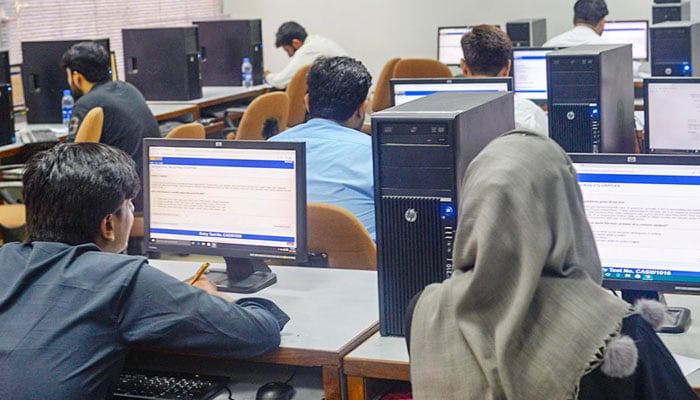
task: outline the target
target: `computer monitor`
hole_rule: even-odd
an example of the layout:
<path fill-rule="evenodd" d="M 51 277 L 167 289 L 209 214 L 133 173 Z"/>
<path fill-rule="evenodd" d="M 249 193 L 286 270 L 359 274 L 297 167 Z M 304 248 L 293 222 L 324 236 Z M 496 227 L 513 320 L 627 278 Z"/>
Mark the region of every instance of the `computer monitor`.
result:
<path fill-rule="evenodd" d="M 271 142 L 261 141 L 144 139 L 144 175 L 143 179 L 145 234 L 147 250 L 222 256 L 226 263 L 226 271 L 211 271 L 206 275 L 220 290 L 243 293 L 255 292 L 276 282 L 276 278 L 263 260 L 290 260 L 303 261 L 307 260 L 305 143 L 299 142 Z"/>
<path fill-rule="evenodd" d="M 686 293 L 700 295 L 700 167 L 700 157 L 691 155 L 588 154 L 570 154 L 577 173 L 584 201 L 587 218 L 591 226 L 602 264 L 603 286 L 613 289 L 621 289 L 623 298 L 631 302 L 640 297 L 657 297 L 658 292 Z M 681 325 L 688 321 L 678 321 Z"/>
<path fill-rule="evenodd" d="M 391 79 L 390 84 L 392 106 L 399 105 L 434 93 L 443 92 L 503 92 L 512 91 L 512 77 L 496 77 L 494 78 L 429 78 L 415 79 L 411 78 Z"/>
<path fill-rule="evenodd" d="M 547 104 L 547 60 L 546 55 L 550 52 L 556 50 L 555 48 L 514 48 L 511 72 L 513 79 L 513 85 L 515 93 L 519 95 L 527 98 L 539 105 Z"/>
<path fill-rule="evenodd" d="M 646 20 L 627 20 L 625 21 L 606 21 L 602 37 L 607 42 L 613 44 L 632 44 L 633 54 L 633 59 L 638 60 L 648 60 L 649 46 L 649 22 Z"/>
<path fill-rule="evenodd" d="M 453 26 L 451 27 L 438 27 L 438 60 L 449 66 L 459 66 L 463 57 L 461 42 L 463 35 L 471 31 L 471 27 L 467 26 Z"/>
<path fill-rule="evenodd" d="M 22 69 L 20 64 L 15 64 L 10 66 L 10 78 L 12 90 L 13 110 L 15 112 L 24 112 L 26 108 L 24 92 L 24 88 L 22 78 Z"/>
<path fill-rule="evenodd" d="M 678 77 L 664 78 L 655 78 L 643 79 L 645 118 L 645 144 L 647 153 L 700 153 L 700 119 L 697 115 L 700 111 L 700 77 Z"/>

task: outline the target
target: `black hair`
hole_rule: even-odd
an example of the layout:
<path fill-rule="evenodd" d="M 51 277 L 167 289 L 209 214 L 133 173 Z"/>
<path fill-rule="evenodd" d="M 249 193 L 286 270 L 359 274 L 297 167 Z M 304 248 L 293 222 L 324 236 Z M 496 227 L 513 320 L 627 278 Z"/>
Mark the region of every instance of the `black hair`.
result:
<path fill-rule="evenodd" d="M 372 81 L 371 76 L 363 64 L 355 59 L 347 57 L 334 57 L 330 58 L 320 57 L 312 65 L 307 76 L 310 117 L 314 118 L 318 117 L 340 121 L 347 121 L 366 99 Z"/>
<path fill-rule="evenodd" d="M 29 241 L 44 241 L 61 242 L 73 245 L 84 243 L 93 243 L 98 236 L 101 220 L 110 213 L 118 213 L 125 200 L 134 198 L 140 189 L 140 185 L 134 162 L 129 155 L 118 149 L 104 144 L 83 142 L 60 144 L 44 152 L 36 154 L 27 164 L 23 179 L 23 197 L 26 207 L 26 223 Z"/>
<path fill-rule="evenodd" d="M 282 24 L 278 29 L 276 35 L 276 39 L 275 46 L 279 48 L 279 47 L 287 45 L 291 47 L 293 39 L 297 39 L 303 42 L 306 40 L 307 34 L 306 30 L 298 23 L 293 21 L 289 21 Z"/>
<path fill-rule="evenodd" d="M 474 74 L 492 76 L 496 76 L 508 63 L 511 57 L 512 49 L 512 43 L 509 37 L 498 27 L 491 25 L 479 25 L 474 27 L 462 37 L 461 42 L 462 49 L 465 62 L 470 71 Z"/>
<path fill-rule="evenodd" d="M 574 6 L 574 23 L 584 23 L 593 26 L 597 25 L 609 12 L 605 0 L 578 0 Z"/>
<path fill-rule="evenodd" d="M 98 43 L 93 41 L 87 41 L 75 44 L 63 54 L 60 65 L 62 69 L 68 68 L 72 71 L 80 72 L 89 82 L 96 83 L 111 80 L 111 64 L 110 57 L 106 49 Z"/>

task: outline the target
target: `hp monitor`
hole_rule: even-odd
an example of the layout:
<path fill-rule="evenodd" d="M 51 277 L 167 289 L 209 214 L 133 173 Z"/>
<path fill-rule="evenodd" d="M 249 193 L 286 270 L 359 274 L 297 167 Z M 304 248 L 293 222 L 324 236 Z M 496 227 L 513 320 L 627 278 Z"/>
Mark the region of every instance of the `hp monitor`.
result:
<path fill-rule="evenodd" d="M 676 78 L 652 78 L 644 80 L 645 133 L 646 153 L 700 153 L 700 119 L 697 115 L 700 111 L 700 77 L 678 77 Z"/>
<path fill-rule="evenodd" d="M 534 48 L 513 48 L 513 54 L 512 71 L 514 90 L 516 94 L 527 98 L 539 105 L 543 105 L 547 103 L 547 59 L 546 55 L 550 52 L 555 50 L 555 48 Z"/>
<path fill-rule="evenodd" d="M 649 22 L 646 20 L 630 20 L 628 21 L 607 21 L 603 32 L 601 36 L 607 42 L 613 44 L 632 44 L 633 59 L 638 60 L 647 60 L 649 52 Z"/>
<path fill-rule="evenodd" d="M 508 77 L 501 77 L 497 78 L 431 78 L 415 79 L 411 78 L 391 79 L 390 82 L 392 106 L 399 105 L 434 93 L 443 92 L 504 92 L 513 91 L 512 78 Z"/>
<path fill-rule="evenodd" d="M 145 239 L 148 250 L 221 256 L 226 260 L 226 271 L 212 271 L 207 273 L 208 278 L 224 291 L 247 293 L 255 292 L 276 282 L 276 278 L 263 260 L 290 260 L 305 261 L 307 257 L 306 232 L 306 168 L 304 143 L 245 141 L 146 139 L 144 143 L 144 199 Z"/>

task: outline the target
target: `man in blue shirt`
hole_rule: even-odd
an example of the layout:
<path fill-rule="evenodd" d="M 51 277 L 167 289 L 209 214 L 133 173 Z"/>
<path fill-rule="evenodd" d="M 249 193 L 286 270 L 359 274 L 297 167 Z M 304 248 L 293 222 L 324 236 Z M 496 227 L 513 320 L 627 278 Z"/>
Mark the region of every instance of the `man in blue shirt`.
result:
<path fill-rule="evenodd" d="M 133 199 L 140 185 L 133 161 L 127 154 L 113 147 L 98 143 L 72 143 L 59 145 L 31 160 L 23 177 L 24 200 L 26 205 L 28 242 L 4 244 L 0 251 L 0 399 L 110 399 L 129 347 L 143 347 L 186 351 L 205 355 L 231 357 L 251 357 L 274 349 L 280 344 L 280 331 L 289 318 L 271 302 L 261 299 L 242 299 L 235 303 L 218 296 L 216 289 L 205 277 L 190 286 L 150 266 L 144 257 L 113 254 L 125 250 L 133 219 Z"/>
<path fill-rule="evenodd" d="M 306 143 L 307 177 L 307 201 L 312 202 L 330 203 L 345 208 L 355 215 L 367 229 L 373 239 L 375 239 L 375 223 L 372 148 L 371 138 L 359 130 L 364 122 L 368 91 L 371 84 L 371 77 L 366 68 L 357 60 L 347 57 L 318 58 L 313 64 L 307 76 L 308 91 L 305 100 L 311 119 L 307 122 L 285 131 L 269 139 L 273 141 L 302 141 Z"/>

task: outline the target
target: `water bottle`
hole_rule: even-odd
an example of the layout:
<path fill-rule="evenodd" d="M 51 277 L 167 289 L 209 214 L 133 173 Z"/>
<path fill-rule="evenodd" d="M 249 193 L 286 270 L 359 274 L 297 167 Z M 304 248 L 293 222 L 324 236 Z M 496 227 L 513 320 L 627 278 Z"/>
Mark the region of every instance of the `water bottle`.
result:
<path fill-rule="evenodd" d="M 74 100 L 71 93 L 71 89 L 64 89 L 62 98 L 61 102 L 62 106 L 62 123 L 64 127 L 68 128 L 70 123 L 71 116 L 74 104 Z"/>
<path fill-rule="evenodd" d="M 253 86 L 253 77 L 252 70 L 253 68 L 249 57 L 245 57 L 241 66 L 242 76 L 241 85 L 246 88 L 249 88 Z"/>

